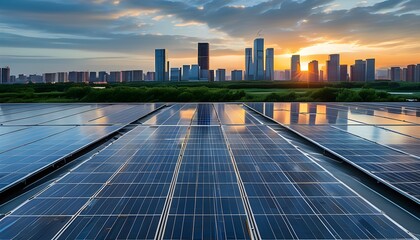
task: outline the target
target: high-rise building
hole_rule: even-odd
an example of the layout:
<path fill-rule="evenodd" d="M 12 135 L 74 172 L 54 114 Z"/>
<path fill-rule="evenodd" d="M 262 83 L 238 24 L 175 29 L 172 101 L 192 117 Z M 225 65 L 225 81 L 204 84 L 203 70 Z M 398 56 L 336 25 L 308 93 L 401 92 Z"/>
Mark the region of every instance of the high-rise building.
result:
<path fill-rule="evenodd" d="M 420 82 L 420 64 L 417 64 L 415 70 L 415 82 Z"/>
<path fill-rule="evenodd" d="M 314 60 L 315 61 L 311 61 L 308 65 L 308 81 L 311 82 L 318 82 L 319 80 L 319 66 L 318 61 Z"/>
<path fill-rule="evenodd" d="M 56 81 L 56 73 L 44 73 L 43 76 L 43 82 L 46 83 L 55 83 Z"/>
<path fill-rule="evenodd" d="M 101 71 L 98 73 L 99 77 L 98 78 L 99 82 L 107 82 L 108 75 L 107 72 L 103 71 Z"/>
<path fill-rule="evenodd" d="M 89 75 L 89 82 L 96 82 L 97 80 L 97 73 L 95 72 L 90 72 Z"/>
<path fill-rule="evenodd" d="M 210 66 L 210 60 L 209 47 L 209 43 L 198 43 L 198 64 L 200 67 L 201 71 L 205 70 L 209 70 Z M 207 71 L 207 75 L 200 76 L 200 78 L 204 78 L 208 79 L 208 73 Z"/>
<path fill-rule="evenodd" d="M 416 65 L 408 65 L 407 68 L 407 74 L 406 81 L 409 82 L 415 82 L 415 77 Z"/>
<path fill-rule="evenodd" d="M 400 81 L 402 80 L 401 75 L 401 68 L 399 67 L 392 67 L 391 70 L 390 74 L 391 76 L 391 81 Z"/>
<path fill-rule="evenodd" d="M 121 82 L 132 82 L 133 78 L 133 71 L 131 70 L 127 71 L 122 71 L 121 76 Z"/>
<path fill-rule="evenodd" d="M 246 48 L 245 51 L 245 80 L 252 80 L 254 79 L 253 72 L 253 61 L 252 48 Z"/>
<path fill-rule="evenodd" d="M 143 81 L 143 70 L 133 70 L 132 77 L 132 81 L 136 82 L 141 81 Z"/>
<path fill-rule="evenodd" d="M 200 68 L 200 79 L 198 80 L 203 81 L 208 81 L 209 79 L 209 70 L 205 69 L 204 70 Z"/>
<path fill-rule="evenodd" d="M 188 81 L 190 78 L 190 72 L 191 66 L 189 65 L 183 65 L 182 72 L 182 81 Z"/>
<path fill-rule="evenodd" d="M 321 70 L 320 71 L 319 81 L 322 82 L 324 81 L 324 72 L 325 71 Z"/>
<path fill-rule="evenodd" d="M 149 81 L 155 81 L 156 77 L 154 76 L 156 75 L 155 72 L 147 72 L 146 75 L 146 80 Z"/>
<path fill-rule="evenodd" d="M 57 75 L 57 82 L 62 83 L 68 82 L 68 73 L 66 72 L 58 72 Z"/>
<path fill-rule="evenodd" d="M 265 80 L 272 81 L 274 80 L 274 48 L 267 48 L 266 51 L 266 65 L 265 76 Z"/>
<path fill-rule="evenodd" d="M 213 70 L 209 70 L 209 80 L 210 82 L 214 82 L 215 78 L 215 71 Z"/>
<path fill-rule="evenodd" d="M 242 81 L 243 79 L 243 71 L 241 70 L 233 70 L 231 73 L 231 80 L 234 81 Z"/>
<path fill-rule="evenodd" d="M 291 80 L 294 81 L 298 81 L 300 80 L 301 70 L 300 59 L 300 55 L 293 55 L 291 59 Z"/>
<path fill-rule="evenodd" d="M 191 69 L 189 75 L 189 79 L 192 80 L 199 80 L 200 78 L 200 66 L 196 64 L 195 64 L 191 66 Z"/>
<path fill-rule="evenodd" d="M 254 72 L 254 80 L 264 80 L 264 39 L 262 38 L 258 38 L 254 40 L 254 60 L 253 64 L 254 68 L 253 74 Z"/>
<path fill-rule="evenodd" d="M 72 83 L 75 83 L 77 80 L 77 72 L 75 71 L 70 71 L 68 74 L 68 81 Z"/>
<path fill-rule="evenodd" d="M 108 82 L 113 83 L 117 83 L 121 82 L 122 78 L 122 72 L 120 71 L 111 71 L 109 77 Z"/>
<path fill-rule="evenodd" d="M 333 82 L 340 81 L 340 55 L 338 54 L 332 54 L 330 55 L 329 56 L 329 60 L 327 63 L 327 74 L 328 80 L 329 82 Z"/>
<path fill-rule="evenodd" d="M 340 65 L 340 80 L 343 81 L 348 81 L 348 65 Z"/>
<path fill-rule="evenodd" d="M 166 58 L 166 49 L 156 49 L 155 52 L 155 81 L 161 82 L 166 81 L 167 81 L 166 75 L 168 70 L 166 68 L 167 61 Z"/>
<path fill-rule="evenodd" d="M 82 83 L 88 82 L 89 76 L 89 72 L 75 72 L 75 81 L 73 82 Z"/>
<path fill-rule="evenodd" d="M 351 79 L 351 81 L 366 81 L 366 61 L 360 60 L 356 60 L 353 69 Z"/>
<path fill-rule="evenodd" d="M 375 59 L 367 59 L 366 62 L 366 81 L 375 81 L 376 78 L 375 73 Z"/>
<path fill-rule="evenodd" d="M 216 81 L 223 82 L 221 81 L 226 81 L 226 69 L 217 69 L 216 72 Z"/>
<path fill-rule="evenodd" d="M 291 80 L 291 70 L 290 69 L 286 69 L 285 72 L 284 80 L 288 80 L 287 81 Z"/>
<path fill-rule="evenodd" d="M 6 68 L 0 68 L 1 72 L 0 70 L 0 84 L 6 84 L 10 83 L 10 68 L 8 67 L 4 67 Z"/>
<path fill-rule="evenodd" d="M 403 68 L 402 71 L 401 80 L 403 81 L 407 81 L 407 77 L 408 69 L 407 68 Z"/>
<path fill-rule="evenodd" d="M 170 80 L 176 82 L 177 82 L 181 80 L 181 68 L 171 68 L 170 71 Z"/>

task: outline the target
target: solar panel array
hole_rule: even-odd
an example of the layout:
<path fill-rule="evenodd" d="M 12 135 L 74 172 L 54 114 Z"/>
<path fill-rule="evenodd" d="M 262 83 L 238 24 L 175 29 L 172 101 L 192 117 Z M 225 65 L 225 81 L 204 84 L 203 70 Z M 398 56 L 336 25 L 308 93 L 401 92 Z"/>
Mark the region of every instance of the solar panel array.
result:
<path fill-rule="evenodd" d="M 144 124 L 136 127 L 94 156 L 80 164 L 34 197 L 28 200 L 0 221 L 0 239 L 200 239 L 241 239 L 316 238 L 331 239 L 340 238 L 409 239 L 413 237 L 379 210 L 366 201 L 297 149 L 268 126 L 261 123 L 238 104 L 226 104 L 222 107 L 218 104 L 176 104 L 163 110 Z M 229 117 L 232 111 L 243 115 Z"/>
<path fill-rule="evenodd" d="M 16 104 L 0 105 L 0 159 L 0 193 L 24 181 L 30 177 L 80 150 L 120 129 L 130 123 L 151 112 L 158 107 L 153 104 L 147 105 L 106 105 L 68 104 L 42 104 L 38 105 Z"/>
<path fill-rule="evenodd" d="M 306 104 L 302 107 L 299 103 L 284 103 L 280 104 L 274 103 L 254 103 L 248 105 L 292 130 L 333 153 L 383 183 L 416 202 L 420 204 L 420 152 L 418 146 L 420 146 L 420 139 L 406 130 L 410 129 L 414 133 L 420 132 L 420 127 L 418 115 L 420 109 L 412 104 L 402 104 L 385 107 L 381 104 L 362 104 L 361 106 L 353 104 L 335 103 Z M 287 121 L 284 114 L 298 116 L 297 121 Z M 299 114 L 306 117 L 313 118 L 311 122 L 299 121 Z M 316 118 L 329 119 L 328 124 L 317 122 Z M 281 110 L 283 118 L 275 113 Z M 324 109 L 323 113 L 317 113 L 318 109 Z M 336 119 L 343 119 L 341 122 Z M 269 109 L 271 111 L 263 111 Z"/>

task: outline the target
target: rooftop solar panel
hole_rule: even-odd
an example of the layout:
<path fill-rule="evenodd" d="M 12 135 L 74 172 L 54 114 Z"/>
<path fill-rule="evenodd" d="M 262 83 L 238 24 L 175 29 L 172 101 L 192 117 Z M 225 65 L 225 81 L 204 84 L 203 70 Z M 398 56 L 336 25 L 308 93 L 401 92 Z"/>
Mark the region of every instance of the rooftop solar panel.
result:
<path fill-rule="evenodd" d="M 0 220 L 0 239 L 219 239 L 411 239 L 413 236 L 303 153 L 269 126 L 264 124 L 239 105 L 233 104 L 174 104 L 163 109 L 144 124 L 137 126 L 103 149 L 97 154 L 81 163 L 22 204 Z M 417 165 L 409 156 L 390 149 L 386 151 L 375 145 L 367 145 L 347 136 L 343 139 L 333 138 L 345 153 L 358 157 L 350 145 L 363 152 L 371 162 L 358 161 L 366 167 L 373 161 L 385 160 L 371 169 L 385 176 L 389 169 L 413 173 L 399 180 L 416 177 Z M 105 133 L 107 128 L 118 128 L 120 124 L 112 126 L 81 126 L 70 129 L 53 140 L 61 150 L 55 153 L 54 146 L 46 147 L 41 140 L 27 146 L 20 152 L 10 149 L 3 167 L 25 166 L 24 160 L 20 163 L 15 161 L 25 154 L 59 156 L 70 150 L 79 137 Z M 110 123 L 128 121 L 133 116 L 111 118 Z M 398 157 L 398 164 L 389 160 L 388 156 Z M 320 142 L 326 141 L 331 135 L 321 135 Z M 51 160 L 45 159 L 37 163 L 38 167 Z"/>
<path fill-rule="evenodd" d="M 310 126 L 295 124 L 285 125 L 285 122 L 277 121 L 318 145 L 332 152 L 376 179 L 416 202 L 420 203 L 418 196 L 420 193 L 419 182 L 420 170 L 417 165 L 419 157 L 418 146 L 419 140 L 414 137 L 382 129 L 380 126 L 386 122 L 398 130 L 397 126 L 405 126 L 400 123 L 404 122 L 402 116 L 385 117 L 373 116 L 374 112 L 365 112 L 375 108 L 375 106 L 369 107 L 365 105 L 364 109 L 357 113 L 360 119 L 370 119 L 369 125 L 358 125 L 352 126 L 348 125 L 326 126 L 322 125 Z M 256 107 L 257 112 L 261 110 L 263 103 L 259 104 L 250 104 L 251 107 Z M 339 106 L 344 108 L 343 112 L 347 112 L 345 103 Z M 411 128 L 420 130 L 420 126 L 412 125 Z M 352 105 L 349 109 L 358 107 Z M 391 124 L 397 121 L 397 125 Z M 386 168 L 383 164 L 389 164 Z M 328 104 L 334 106 L 338 104 Z"/>
<path fill-rule="evenodd" d="M 260 234 L 263 239 L 286 238 L 307 238 L 311 239 L 328 238 L 402 238 L 408 237 L 403 231 L 395 232 L 398 228 L 393 226 L 392 222 L 348 188 L 317 165 L 308 158 L 301 158 L 302 153 L 293 152 L 293 156 L 281 151 L 295 148 L 266 126 L 256 127 L 249 126 L 245 127 L 223 127 L 230 142 L 236 163 L 239 169 L 245 165 L 255 166 L 249 171 L 239 171 L 247 192 Z M 297 161 L 312 166 L 313 171 L 307 171 L 293 170 L 294 156 L 298 156 Z M 384 230 L 389 227 L 394 230 L 388 232 L 379 231 L 372 233 L 369 228 L 374 225 Z M 335 221 L 348 222 L 349 228 L 345 228 Z M 323 203 L 330 202 L 330 208 L 319 204 L 319 200 Z M 346 213 L 338 213 L 336 208 L 345 209 Z M 247 154 L 242 154 L 241 149 L 247 149 Z M 269 154 L 274 150 L 278 150 L 276 154 Z M 271 145 L 266 144 L 267 139 L 271 141 Z M 282 168 L 289 163 L 290 167 Z M 259 161 L 263 156 L 264 162 Z M 362 224 L 369 221 L 369 225 Z M 338 197 L 342 201 L 336 201 Z"/>

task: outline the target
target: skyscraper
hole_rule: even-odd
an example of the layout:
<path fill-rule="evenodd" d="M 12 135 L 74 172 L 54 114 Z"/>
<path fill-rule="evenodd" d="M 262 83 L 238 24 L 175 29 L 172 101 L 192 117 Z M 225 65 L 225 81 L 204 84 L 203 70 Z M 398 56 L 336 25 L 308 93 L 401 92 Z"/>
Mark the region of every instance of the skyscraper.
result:
<path fill-rule="evenodd" d="M 252 80 L 254 79 L 253 74 L 253 63 L 252 52 L 252 48 L 246 48 L 245 51 L 245 80 Z"/>
<path fill-rule="evenodd" d="M 166 50 L 164 49 L 156 49 L 155 52 L 155 81 L 157 81 L 162 82 L 167 80 L 166 77 L 167 74 L 165 73 L 167 72 L 166 65 Z"/>
<path fill-rule="evenodd" d="M 391 81 L 401 81 L 401 68 L 399 67 L 392 67 L 391 70 Z"/>
<path fill-rule="evenodd" d="M 311 82 L 318 82 L 319 80 L 319 70 L 318 61 L 314 60 L 315 61 L 311 61 L 308 65 L 308 81 Z"/>
<path fill-rule="evenodd" d="M 66 72 L 58 72 L 57 75 L 57 81 L 60 83 L 68 82 L 68 73 Z"/>
<path fill-rule="evenodd" d="M 257 80 L 264 80 L 264 39 L 262 38 L 258 38 L 254 40 L 254 64 L 253 62 L 254 68 L 254 79 Z"/>
<path fill-rule="evenodd" d="M 107 80 L 108 75 L 107 72 L 103 71 L 101 71 L 97 74 L 99 74 L 99 82 L 106 82 Z"/>
<path fill-rule="evenodd" d="M 420 82 L 420 64 L 417 64 L 415 70 L 415 82 Z"/>
<path fill-rule="evenodd" d="M 143 81 L 143 70 L 133 70 L 133 72 L 132 81 L 136 81 L 135 82 L 139 81 Z"/>
<path fill-rule="evenodd" d="M 133 80 L 133 71 L 129 71 L 131 70 L 127 71 L 122 71 L 121 77 L 121 81 L 124 82 L 132 82 Z"/>
<path fill-rule="evenodd" d="M 182 72 L 182 81 L 188 81 L 190 78 L 190 72 L 191 66 L 189 65 L 183 65 Z"/>
<path fill-rule="evenodd" d="M 89 82 L 96 82 L 97 78 L 97 73 L 95 72 L 90 72 L 89 75 Z"/>
<path fill-rule="evenodd" d="M 332 54 L 330 55 L 329 56 L 329 60 L 327 64 L 327 69 L 328 81 L 332 82 L 336 81 L 340 81 L 340 55 L 338 54 Z"/>
<path fill-rule="evenodd" d="M 407 68 L 403 68 L 401 77 L 401 81 L 406 82 L 407 80 L 407 75 L 408 69 Z"/>
<path fill-rule="evenodd" d="M 0 68 L 1 72 L 0 70 L 0 84 L 6 84 L 10 83 L 10 68 L 8 67 L 4 67 L 6 68 Z"/>
<path fill-rule="evenodd" d="M 343 81 L 347 81 L 348 79 L 348 66 L 346 65 L 340 65 L 340 80 Z"/>
<path fill-rule="evenodd" d="M 288 80 L 287 81 L 291 80 L 291 70 L 290 69 L 286 69 L 285 72 L 284 76 L 284 80 Z"/>
<path fill-rule="evenodd" d="M 234 81 L 242 81 L 243 79 L 242 74 L 243 76 L 243 74 L 242 70 L 235 70 L 231 71 L 231 80 Z"/>
<path fill-rule="evenodd" d="M 266 49 L 266 67 L 265 76 L 265 80 L 273 81 L 274 79 L 274 48 L 270 48 Z"/>
<path fill-rule="evenodd" d="M 407 68 L 407 74 L 406 81 L 409 82 L 415 82 L 415 77 L 416 65 L 408 65 Z"/>
<path fill-rule="evenodd" d="M 181 68 L 171 68 L 170 71 L 170 77 L 171 83 L 172 81 L 177 82 L 181 80 Z"/>
<path fill-rule="evenodd" d="M 120 71 L 111 71 L 109 77 L 108 82 L 113 83 L 117 83 L 121 82 L 122 78 L 122 72 Z"/>
<path fill-rule="evenodd" d="M 367 59 L 366 62 L 366 81 L 375 81 L 376 78 L 375 73 L 375 59 Z"/>
<path fill-rule="evenodd" d="M 293 55 L 291 59 L 291 80 L 294 81 L 299 81 L 301 72 L 300 59 L 300 55 Z"/>
<path fill-rule="evenodd" d="M 216 72 L 216 81 L 226 81 L 226 70 L 224 69 L 217 69 Z"/>
<path fill-rule="evenodd" d="M 209 47 L 209 43 L 198 43 L 198 65 L 199 65 L 201 70 L 209 70 L 210 64 Z"/>
<path fill-rule="evenodd" d="M 353 71 L 353 75 L 355 76 L 351 76 L 352 81 L 366 81 L 366 61 L 360 60 L 356 60 L 355 63 Z"/>
<path fill-rule="evenodd" d="M 189 79 L 192 80 L 199 80 L 200 78 L 199 73 L 200 75 L 200 66 L 195 64 L 191 66 L 191 69 L 189 73 Z"/>

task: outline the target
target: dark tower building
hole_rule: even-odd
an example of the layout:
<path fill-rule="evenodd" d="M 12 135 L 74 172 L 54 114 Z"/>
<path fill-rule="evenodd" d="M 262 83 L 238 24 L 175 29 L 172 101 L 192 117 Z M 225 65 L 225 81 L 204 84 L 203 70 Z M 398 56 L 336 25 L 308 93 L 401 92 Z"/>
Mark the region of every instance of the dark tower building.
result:
<path fill-rule="evenodd" d="M 348 65 L 340 65 L 340 81 L 348 81 Z"/>
<path fill-rule="evenodd" d="M 198 65 L 199 65 L 201 70 L 209 70 L 210 64 L 209 47 L 209 43 L 198 43 Z"/>

